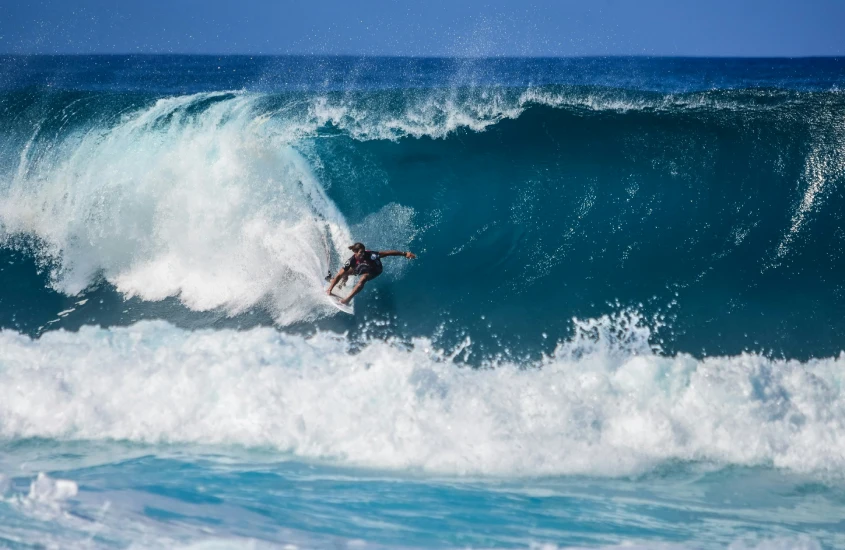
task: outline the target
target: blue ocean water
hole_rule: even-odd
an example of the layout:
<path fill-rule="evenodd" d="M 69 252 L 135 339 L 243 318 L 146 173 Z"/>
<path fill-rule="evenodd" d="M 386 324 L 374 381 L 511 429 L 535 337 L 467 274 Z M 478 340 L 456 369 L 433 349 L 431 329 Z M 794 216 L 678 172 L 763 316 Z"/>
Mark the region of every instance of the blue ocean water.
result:
<path fill-rule="evenodd" d="M 208 56 L 0 56 L 0 547 L 277 548 L 845 548 L 845 229 L 845 59 L 447 59 Z M 323 299 L 324 277 L 343 263 L 354 240 L 374 249 L 414 250 L 419 259 L 385 258 L 385 273 L 356 298 L 354 316 L 339 313 Z"/>

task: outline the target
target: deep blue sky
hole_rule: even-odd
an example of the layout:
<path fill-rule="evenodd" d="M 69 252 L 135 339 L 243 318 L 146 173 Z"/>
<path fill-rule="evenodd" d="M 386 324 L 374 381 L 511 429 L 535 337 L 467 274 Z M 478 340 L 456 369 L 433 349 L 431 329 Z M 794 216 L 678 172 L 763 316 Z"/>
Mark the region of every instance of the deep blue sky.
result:
<path fill-rule="evenodd" d="M 488 0 L 484 1 L 450 0 L 393 1 L 383 0 L 294 0 L 286 1 L 252 0 L 227 1 L 213 0 L 6 0 L 0 4 L 0 53 L 182 53 L 339 54 L 446 56 L 692 55 L 697 56 L 784 56 L 845 55 L 845 0 L 712 0 L 708 1 L 608 0 Z"/>

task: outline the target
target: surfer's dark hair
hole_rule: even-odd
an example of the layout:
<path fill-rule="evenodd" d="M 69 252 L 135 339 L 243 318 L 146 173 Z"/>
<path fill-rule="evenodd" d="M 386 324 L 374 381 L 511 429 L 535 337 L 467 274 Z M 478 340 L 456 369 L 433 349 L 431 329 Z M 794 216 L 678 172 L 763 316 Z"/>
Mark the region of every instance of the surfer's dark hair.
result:
<path fill-rule="evenodd" d="M 365 250 L 365 246 L 362 242 L 357 242 L 352 245 L 348 247 L 348 248 L 354 252 L 360 251 L 361 250 Z"/>

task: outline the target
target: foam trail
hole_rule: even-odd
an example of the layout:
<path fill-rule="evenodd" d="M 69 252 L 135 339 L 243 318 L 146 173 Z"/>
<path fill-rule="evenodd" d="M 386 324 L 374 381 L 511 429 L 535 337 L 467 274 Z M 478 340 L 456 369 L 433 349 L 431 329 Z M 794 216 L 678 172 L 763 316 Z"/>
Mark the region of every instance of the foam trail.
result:
<path fill-rule="evenodd" d="M 843 144 L 845 140 L 845 119 L 825 120 L 817 131 L 820 135 L 810 151 L 805 162 L 803 178 L 807 183 L 807 187 L 798 206 L 792 216 L 789 229 L 777 247 L 777 260 L 784 258 L 789 252 L 792 244 L 813 211 L 819 208 L 820 199 L 830 185 L 845 176 L 845 162 L 843 162 Z M 829 128 L 827 134 L 822 130 Z"/>
<path fill-rule="evenodd" d="M 614 476 L 641 473 L 668 462 L 687 461 L 749 466 L 770 466 L 821 475 L 840 475 L 845 465 L 845 398 L 842 392 L 845 356 L 808 362 L 772 360 L 753 354 L 697 360 L 690 356 L 662 357 L 648 347 L 649 333 L 633 315 L 578 323 L 576 337 L 559 345 L 555 353 L 534 367 L 501 362 L 484 369 L 460 368 L 425 340 L 416 340 L 411 347 L 376 340 L 366 343 L 359 354 L 350 354 L 350 341 L 324 333 L 307 339 L 262 328 L 249 331 L 185 332 L 160 321 L 116 329 L 83 328 L 79 333 L 52 332 L 36 340 L 9 331 L 0 333 L 0 438 L 33 437 L 269 446 L 298 457 L 317 458 L 370 467 L 513 476 L 581 474 Z"/>
<path fill-rule="evenodd" d="M 59 479 L 53 479 L 41 472 L 31 484 L 29 493 L 27 497 L 30 501 L 51 504 L 76 496 L 78 492 L 78 486 L 74 481 Z"/>
<path fill-rule="evenodd" d="M 42 242 L 41 257 L 53 266 L 53 286 L 62 292 L 75 295 L 102 275 L 124 294 L 152 301 L 175 295 L 194 311 L 221 308 L 234 314 L 264 302 L 280 323 L 288 323 L 330 312 L 321 302 L 320 291 L 330 249 L 337 249 L 351 240 L 344 218 L 324 192 L 305 159 L 273 130 L 258 122 L 254 109 L 256 96 L 210 93 L 163 99 L 124 118 L 112 127 L 98 127 L 74 134 L 36 155 L 22 153 L 20 167 L 0 195 L 0 233 L 7 241 L 19 234 L 34 235 Z"/>

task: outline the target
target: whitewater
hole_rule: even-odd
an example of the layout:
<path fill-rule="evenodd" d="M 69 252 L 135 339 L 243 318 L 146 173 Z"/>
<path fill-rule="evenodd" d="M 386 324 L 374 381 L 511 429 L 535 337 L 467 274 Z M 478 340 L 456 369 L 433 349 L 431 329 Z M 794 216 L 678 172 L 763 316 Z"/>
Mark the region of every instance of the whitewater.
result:
<path fill-rule="evenodd" d="M 841 59 L 769 60 L 675 59 L 454 59 L 149 56 L 8 56 L 0 65 L 0 547 L 113 548 L 835 548 L 845 546 L 844 280 L 845 64 Z M 323 285 L 346 259 L 355 240 L 372 249 L 414 250 L 419 260 L 385 259 L 385 272 L 357 298 L 354 316 L 341 314 L 324 300 Z"/>

